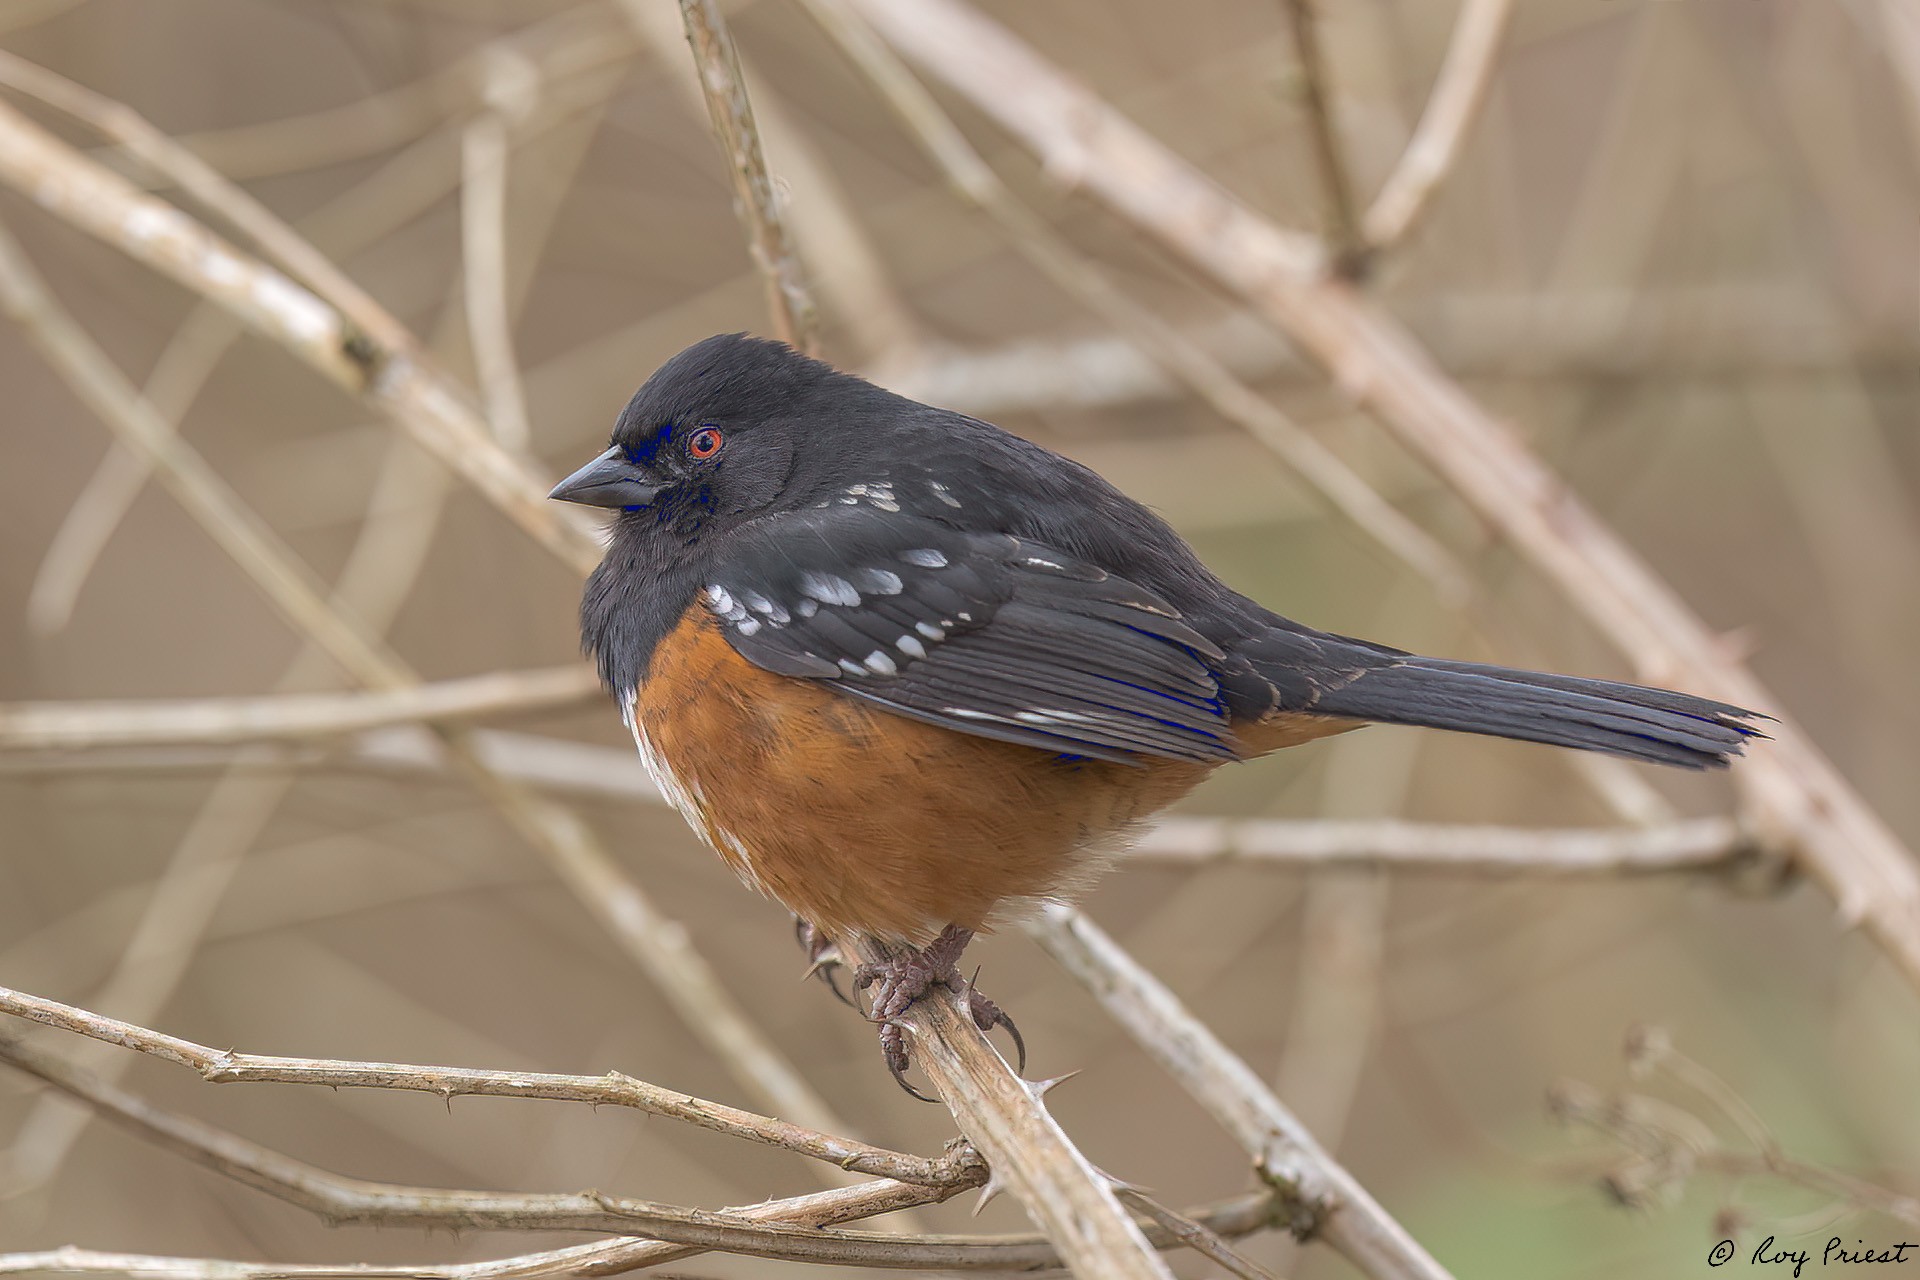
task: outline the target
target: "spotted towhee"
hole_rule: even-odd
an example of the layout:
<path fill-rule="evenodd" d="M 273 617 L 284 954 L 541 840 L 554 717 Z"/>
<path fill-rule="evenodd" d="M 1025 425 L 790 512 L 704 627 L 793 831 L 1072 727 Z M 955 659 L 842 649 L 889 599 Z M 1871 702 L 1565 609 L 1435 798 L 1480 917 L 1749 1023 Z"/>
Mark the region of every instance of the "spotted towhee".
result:
<path fill-rule="evenodd" d="M 827 940 L 866 934 L 896 958 L 860 980 L 879 983 L 872 1012 L 884 1022 L 938 982 L 964 990 L 954 965 L 971 934 L 1086 888 L 1130 828 L 1186 793 L 1217 766 L 1377 721 L 1515 738 L 1689 768 L 1723 767 L 1756 732 L 1751 711 L 1666 690 L 1418 656 L 1293 623 L 1224 585 L 1168 525 L 1086 468 L 982 421 L 906 399 L 772 342 L 729 334 L 704 340 L 668 360 L 628 402 L 606 451 L 555 488 L 552 497 L 618 510 L 607 555 L 585 589 L 582 632 L 658 786 L 745 882 L 783 902 Z M 882 1026 L 887 1059 L 897 1072 L 906 1060 L 898 1028 Z M 1002 1020 L 989 1001 L 973 997 L 982 1026 Z"/>

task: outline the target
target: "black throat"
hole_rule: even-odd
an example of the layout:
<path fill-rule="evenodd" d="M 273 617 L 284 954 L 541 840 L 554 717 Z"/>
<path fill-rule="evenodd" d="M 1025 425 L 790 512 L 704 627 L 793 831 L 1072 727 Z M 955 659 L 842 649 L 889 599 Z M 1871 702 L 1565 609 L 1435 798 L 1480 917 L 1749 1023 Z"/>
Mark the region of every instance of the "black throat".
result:
<path fill-rule="evenodd" d="M 700 572 L 706 532 L 704 514 L 677 502 L 623 513 L 616 522 L 607 554 L 588 580 L 581 604 L 582 648 L 594 657 L 603 682 L 618 696 L 623 697 L 644 679 L 654 650 L 692 605 L 701 586 Z"/>

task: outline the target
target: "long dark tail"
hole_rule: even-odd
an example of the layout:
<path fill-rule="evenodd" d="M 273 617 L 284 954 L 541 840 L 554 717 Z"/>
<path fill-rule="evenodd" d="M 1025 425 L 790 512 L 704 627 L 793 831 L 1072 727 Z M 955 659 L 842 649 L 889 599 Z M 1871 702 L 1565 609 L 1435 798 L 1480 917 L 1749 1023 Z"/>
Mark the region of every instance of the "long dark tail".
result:
<path fill-rule="evenodd" d="M 1751 737 L 1765 737 L 1753 722 L 1767 717 L 1732 705 L 1656 688 L 1379 651 L 1347 652 L 1361 661 L 1318 679 L 1310 677 L 1309 708 L 1314 712 L 1376 722 L 1441 728 L 1601 752 L 1631 759 L 1698 769 L 1725 767 Z"/>

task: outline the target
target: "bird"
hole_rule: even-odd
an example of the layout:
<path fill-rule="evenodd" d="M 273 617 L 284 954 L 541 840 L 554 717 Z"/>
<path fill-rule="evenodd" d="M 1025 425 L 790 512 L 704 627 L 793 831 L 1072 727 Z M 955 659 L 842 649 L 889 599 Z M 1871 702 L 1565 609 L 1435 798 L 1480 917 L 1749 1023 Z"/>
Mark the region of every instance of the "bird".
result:
<path fill-rule="evenodd" d="M 1760 731 L 1757 712 L 1681 692 L 1415 654 L 1291 621 L 1226 585 L 1167 522 L 1084 466 L 975 417 L 911 400 L 774 341 L 732 332 L 697 341 L 659 366 L 618 415 L 608 448 L 553 488 L 551 498 L 615 511 L 605 552 L 581 599 L 581 634 L 657 788 L 743 882 L 791 909 L 818 960 L 865 938 L 886 960 L 857 970 L 888 1068 L 901 1083 L 910 1058 L 899 1017 L 937 986 L 955 991 L 982 1030 L 1017 1026 L 957 970 L 970 939 L 1084 893 L 1147 819 L 1189 792 L 1216 768 L 1376 722 L 1490 735 L 1691 769 L 1724 768 Z"/>

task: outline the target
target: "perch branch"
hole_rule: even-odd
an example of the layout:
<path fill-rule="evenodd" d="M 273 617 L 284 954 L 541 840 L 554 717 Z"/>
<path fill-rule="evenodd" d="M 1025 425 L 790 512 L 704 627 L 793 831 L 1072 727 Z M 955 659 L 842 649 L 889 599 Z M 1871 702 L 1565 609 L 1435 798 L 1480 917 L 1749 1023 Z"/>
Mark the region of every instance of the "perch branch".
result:
<path fill-rule="evenodd" d="M 1089 1163 L 1045 1108 L 1043 1096 L 1050 1083 L 1031 1084 L 1019 1078 L 991 1047 L 952 993 L 938 987 L 900 1018 L 913 1044 L 915 1060 L 932 1080 L 960 1130 L 987 1160 L 993 1172 L 987 1191 L 1011 1190 L 1076 1274 L 1121 1280 L 1126 1277 L 1171 1277 L 1137 1222 L 1123 1209 L 1107 1176 Z M 863 940 L 856 947 L 859 962 L 879 963 L 886 953 Z"/>
<path fill-rule="evenodd" d="M 1055 165 L 1083 176 L 1083 186 L 1249 303 L 1331 373 L 1335 381 L 1411 447 L 1495 529 L 1544 572 L 1631 660 L 1642 677 L 1658 683 L 1680 683 L 1739 704 L 1767 709 L 1776 701 L 1707 625 L 1508 428 L 1443 373 L 1397 322 L 1320 267 L 1321 255 L 1252 211 L 998 26 L 956 0 L 855 0 L 884 36 Z M 1920 987 L 1920 875 L 1908 850 L 1855 793 L 1798 725 L 1782 721 L 1768 743 L 1732 771 L 1758 829 L 1773 847 L 1789 849 L 1835 899 L 1844 922 L 1860 925 Z"/>

